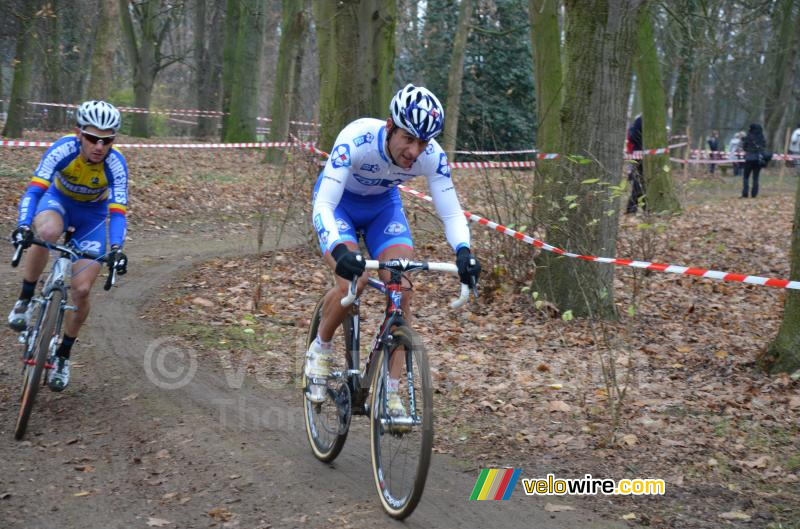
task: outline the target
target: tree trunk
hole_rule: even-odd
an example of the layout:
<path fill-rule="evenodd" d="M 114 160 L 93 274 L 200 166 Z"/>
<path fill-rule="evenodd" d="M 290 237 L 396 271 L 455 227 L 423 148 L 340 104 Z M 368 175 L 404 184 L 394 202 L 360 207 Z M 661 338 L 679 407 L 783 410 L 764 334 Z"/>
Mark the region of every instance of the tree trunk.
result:
<path fill-rule="evenodd" d="M 787 115 L 786 111 L 791 97 L 793 79 L 793 73 L 800 44 L 800 9 L 795 17 L 792 12 L 796 0 L 782 0 L 777 8 L 778 16 L 773 16 L 773 22 L 776 26 L 776 37 L 768 55 L 772 57 L 772 67 L 768 73 L 768 94 L 765 100 L 765 119 L 764 132 L 771 150 L 778 152 L 782 151 Z"/>
<path fill-rule="evenodd" d="M 637 78 L 637 85 L 643 108 L 642 117 L 643 143 L 644 149 L 666 147 L 668 143 L 666 128 L 666 107 L 661 78 L 660 67 L 654 35 L 651 10 L 646 7 L 641 9 L 638 24 L 637 49 L 635 67 Z M 674 213 L 680 211 L 680 204 L 674 191 L 669 165 L 669 153 L 645 156 L 643 160 L 647 205 L 650 212 L 660 213 L 665 212 Z"/>
<path fill-rule="evenodd" d="M 223 65 L 221 82 L 222 84 L 222 109 L 223 115 L 222 119 L 221 138 L 225 138 L 230 119 L 230 103 L 235 85 L 236 76 L 238 69 L 236 64 L 239 59 L 237 54 L 239 21 L 242 15 L 241 12 L 240 0 L 228 0 L 226 9 L 224 46 L 223 51 Z"/>
<path fill-rule="evenodd" d="M 690 102 L 690 87 L 694 69 L 694 42 L 686 24 L 679 24 L 679 58 L 678 71 L 672 103 L 672 134 L 678 135 L 685 134 L 689 124 Z M 694 0 L 685 0 L 680 4 L 687 18 L 694 12 Z"/>
<path fill-rule="evenodd" d="M 784 372 L 791 374 L 797 373 L 800 368 L 800 293 L 796 290 L 787 290 L 783 319 L 776 338 L 769 346 L 767 350 L 759 359 L 762 366 L 773 374 Z M 800 187 L 798 185 L 795 200 L 795 210 L 792 233 L 790 279 L 795 280 L 800 279 Z"/>
<path fill-rule="evenodd" d="M 359 48 L 361 52 L 357 58 L 359 62 L 357 71 L 363 74 L 354 76 L 363 83 L 360 88 L 362 99 L 360 113 L 369 116 L 388 116 L 390 101 L 393 95 L 393 81 L 395 50 L 395 31 L 397 15 L 397 0 L 360 0 L 358 12 L 359 38 Z"/>
<path fill-rule="evenodd" d="M 561 184 L 559 190 L 548 198 L 561 205 L 562 222 L 546 226 L 548 242 L 573 252 L 592 255 L 613 256 L 616 252 L 618 217 L 618 199 L 609 187 L 585 182 L 598 178 L 611 183 L 619 182 L 622 171 L 621 146 L 625 144 L 626 114 L 636 37 L 636 21 L 641 2 L 637 0 L 595 0 L 590 2 L 566 0 L 565 62 L 564 97 L 561 112 L 561 153 L 572 153 L 585 156 L 583 163 L 562 164 Z M 546 266 L 536 269 L 535 288 L 563 311 L 571 310 L 575 316 L 615 317 L 613 290 L 613 267 L 586 263 L 577 259 L 545 259 Z"/>
<path fill-rule="evenodd" d="M 261 64 L 266 17 L 266 7 L 265 0 L 240 0 L 240 5 L 234 59 L 232 64 L 225 63 L 224 68 L 232 67 L 232 82 L 229 103 L 229 115 L 224 129 L 223 142 L 238 142 L 255 141 L 258 107 Z"/>
<path fill-rule="evenodd" d="M 294 113 L 293 102 L 295 98 L 293 91 L 296 86 L 296 78 L 302 72 L 297 67 L 303 54 L 301 50 L 307 26 L 306 3 L 295 0 L 283 0 L 282 24 L 281 37 L 276 68 L 275 87 L 270 115 L 271 119 L 269 140 L 275 142 L 288 140 L 289 130 L 289 120 Z M 264 160 L 270 163 L 283 163 L 285 159 L 285 149 L 268 149 Z"/>
<path fill-rule="evenodd" d="M 37 9 L 35 2 L 25 2 L 18 23 L 18 28 L 12 85 L 7 119 L 1 135 L 12 138 L 19 138 L 23 136 L 24 128 L 24 122 L 31 81 L 31 75 L 34 58 L 33 42 L 35 37 L 36 18 L 35 13 Z"/>
<path fill-rule="evenodd" d="M 207 21 L 207 0 L 197 0 L 195 12 L 194 56 L 196 67 L 196 84 L 197 108 L 201 110 L 215 111 L 219 110 L 222 61 L 223 32 L 224 28 L 222 21 L 223 14 L 220 2 L 212 2 L 210 21 Z M 215 135 L 219 118 L 208 116 L 197 116 L 198 123 L 195 134 L 197 138 L 208 138 Z"/>
<path fill-rule="evenodd" d="M 149 109 L 153 88 L 157 74 L 171 62 L 161 55 L 162 44 L 169 30 L 171 22 L 172 10 L 180 8 L 181 4 L 173 5 L 156 0 L 143 0 L 134 4 L 129 0 L 119 0 L 121 24 L 127 51 L 133 70 L 133 86 L 135 107 Z M 131 136 L 149 137 L 149 113 L 135 113 L 132 118 Z M 140 30 L 138 38 L 134 26 L 133 11 Z"/>
<path fill-rule="evenodd" d="M 464 73 L 464 65 L 466 45 L 469 32 L 469 26 L 472 15 L 473 0 L 461 0 L 459 15 L 453 46 L 449 70 L 445 120 L 445 127 L 443 133 L 444 150 L 448 153 L 450 160 L 455 159 L 455 155 L 451 154 L 457 147 L 458 124 L 460 115 L 460 102 L 462 91 L 462 84 Z"/>
<path fill-rule="evenodd" d="M 52 102 L 63 102 L 64 98 L 63 91 L 61 36 L 62 25 L 61 20 L 63 7 L 57 0 L 43 8 L 43 15 L 40 27 L 42 31 L 40 36 L 41 50 L 42 55 L 41 60 L 44 80 L 43 95 L 45 101 Z M 57 107 L 44 107 L 43 112 L 47 115 L 42 124 L 46 130 L 62 130 L 64 125 L 64 109 Z"/>
<path fill-rule="evenodd" d="M 90 79 L 86 95 L 88 99 L 108 100 L 111 94 L 113 73 L 113 62 L 117 44 L 117 34 L 120 17 L 119 4 L 113 1 L 101 0 L 99 4 L 99 12 L 91 62 Z"/>
<path fill-rule="evenodd" d="M 327 151 L 331 149 L 338 133 L 348 123 L 359 116 L 361 110 L 358 92 L 357 68 L 356 55 L 351 51 L 358 48 L 357 32 L 353 30 L 353 21 L 356 20 L 358 0 L 345 0 L 337 2 L 331 2 L 327 0 L 314 0 L 313 4 L 316 27 L 320 77 L 320 147 Z"/>
<path fill-rule="evenodd" d="M 559 152 L 561 145 L 561 123 L 560 118 L 563 96 L 563 83 L 561 37 L 558 16 L 560 2 L 556 0 L 529 0 L 529 10 L 536 90 L 537 117 L 536 146 L 539 152 Z M 559 179 L 561 160 L 543 160 L 536 164 L 534 186 L 540 188 L 534 193 L 548 198 L 541 200 L 535 212 L 539 224 L 548 226 L 556 222 L 561 215 L 559 207 L 552 207 L 552 198 L 559 202 L 558 190 L 554 188 Z M 538 262 L 547 267 L 556 256 L 542 253 Z"/>

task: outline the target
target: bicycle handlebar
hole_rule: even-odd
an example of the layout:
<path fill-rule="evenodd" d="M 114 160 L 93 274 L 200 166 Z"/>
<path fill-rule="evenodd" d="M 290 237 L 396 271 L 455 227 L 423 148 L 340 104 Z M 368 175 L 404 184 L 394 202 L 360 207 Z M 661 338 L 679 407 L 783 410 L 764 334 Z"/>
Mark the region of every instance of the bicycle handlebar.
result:
<path fill-rule="evenodd" d="M 394 270 L 402 272 L 409 271 L 421 271 L 425 270 L 458 274 L 458 269 L 456 265 L 452 263 L 436 262 L 424 262 L 412 261 L 404 259 L 395 259 L 387 261 L 366 260 L 365 270 L 377 270 L 381 269 Z M 462 307 L 469 299 L 470 286 L 461 282 L 461 287 L 460 296 L 449 304 L 450 308 L 456 309 Z M 356 297 L 356 289 L 358 278 L 354 278 L 351 283 L 348 294 L 339 301 L 343 307 L 347 307 L 353 303 Z"/>
<path fill-rule="evenodd" d="M 34 237 L 31 243 L 39 246 L 69 254 L 77 259 L 88 259 L 100 262 L 108 262 L 107 256 L 102 256 L 65 245 L 55 243 L 51 243 Z M 16 249 L 11 262 L 11 267 L 17 267 L 20 261 L 25 248 L 21 244 L 13 243 Z M 109 265 L 110 271 L 103 288 L 107 291 L 115 284 L 117 272 L 115 267 Z"/>

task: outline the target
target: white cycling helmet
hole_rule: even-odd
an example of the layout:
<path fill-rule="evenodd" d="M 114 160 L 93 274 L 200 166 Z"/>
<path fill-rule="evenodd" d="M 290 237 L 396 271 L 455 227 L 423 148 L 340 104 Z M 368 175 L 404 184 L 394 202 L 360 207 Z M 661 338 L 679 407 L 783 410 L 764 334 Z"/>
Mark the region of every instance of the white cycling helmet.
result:
<path fill-rule="evenodd" d="M 112 130 L 116 133 L 120 127 L 121 123 L 121 119 L 120 112 L 112 105 L 104 101 L 93 100 L 82 103 L 76 111 L 76 115 L 78 126 L 82 129 L 88 126 L 92 126 L 102 130 Z"/>
<path fill-rule="evenodd" d="M 417 87 L 410 83 L 396 93 L 390 104 L 391 116 L 395 124 L 401 127 L 420 140 L 427 141 L 442 133 L 444 121 L 444 112 L 441 104 L 434 94 L 424 87 Z"/>

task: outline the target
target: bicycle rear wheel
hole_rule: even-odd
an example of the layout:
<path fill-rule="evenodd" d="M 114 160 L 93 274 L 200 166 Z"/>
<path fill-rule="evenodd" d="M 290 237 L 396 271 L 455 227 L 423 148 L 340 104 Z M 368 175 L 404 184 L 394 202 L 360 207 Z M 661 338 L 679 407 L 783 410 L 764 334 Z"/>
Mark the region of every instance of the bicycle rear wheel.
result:
<path fill-rule="evenodd" d="M 51 297 L 44 305 L 40 305 L 33 317 L 36 323 L 33 328 L 35 335 L 31 337 L 32 342 L 30 358 L 26 353 L 26 363 L 23 369 L 23 379 L 19 412 L 15 428 L 15 439 L 19 440 L 25 434 L 39 387 L 44 384 L 43 375 L 49 354 L 49 348 L 53 335 L 57 331 L 56 325 L 63 295 L 60 290 L 53 290 Z"/>
<path fill-rule="evenodd" d="M 405 357 L 400 383 L 399 393 L 413 423 L 410 428 L 398 428 L 393 426 L 386 410 L 385 401 L 386 381 L 382 375 L 383 365 L 390 357 L 386 354 L 380 355 L 375 376 L 372 381 L 371 390 L 372 402 L 370 408 L 371 451 L 374 481 L 384 509 L 392 518 L 403 519 L 412 513 L 421 498 L 430 464 L 433 440 L 433 423 L 432 384 L 428 360 L 420 337 L 408 327 L 400 326 L 392 330 L 393 341 L 384 351 L 390 353 L 395 351 Z"/>
<path fill-rule="evenodd" d="M 329 378 L 325 401 L 316 405 L 305 398 L 306 377 L 303 373 L 302 385 L 306 431 L 310 446 L 315 457 L 324 462 L 333 461 L 341 451 L 347 438 L 351 416 L 351 396 L 346 373 L 350 366 L 350 355 L 345 354 L 349 349 L 349 331 L 351 320 L 349 314 L 334 338 L 333 349 L 334 355 L 331 362 L 332 373 L 339 373 L 339 376 Z M 323 298 L 318 303 L 314 311 L 306 342 L 307 349 L 316 337 L 321 319 Z"/>

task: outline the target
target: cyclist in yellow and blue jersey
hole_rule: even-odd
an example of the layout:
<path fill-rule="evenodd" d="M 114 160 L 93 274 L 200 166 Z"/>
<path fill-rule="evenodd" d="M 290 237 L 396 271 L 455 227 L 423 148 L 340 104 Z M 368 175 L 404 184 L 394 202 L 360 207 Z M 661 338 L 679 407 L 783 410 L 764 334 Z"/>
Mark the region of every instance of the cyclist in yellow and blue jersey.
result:
<path fill-rule="evenodd" d="M 19 205 L 17 227 L 12 234 L 12 240 L 24 247 L 30 247 L 34 232 L 40 239 L 55 243 L 68 228 L 73 228 L 72 241 L 80 250 L 109 258 L 109 262 L 117 263 L 118 274 L 127 272 L 127 258 L 122 251 L 126 230 L 126 223 L 128 170 L 124 156 L 112 145 L 121 123 L 120 112 L 112 105 L 103 101 L 86 101 L 76 111 L 77 126 L 74 133 L 57 140 L 44 154 Z M 89 292 L 102 267 L 96 260 L 80 259 L 74 263 L 70 287 L 77 311 L 66 312 L 65 332 L 57 351 L 57 367 L 50 372 L 49 387 L 55 391 L 62 391 L 69 382 L 69 358 L 79 330 L 89 314 Z M 29 325 L 32 309 L 31 300 L 38 280 L 48 261 L 48 249 L 34 245 L 28 253 L 21 293 L 8 318 L 9 325 L 16 330 L 23 330 Z M 106 229 L 111 250 L 106 252 Z"/>

